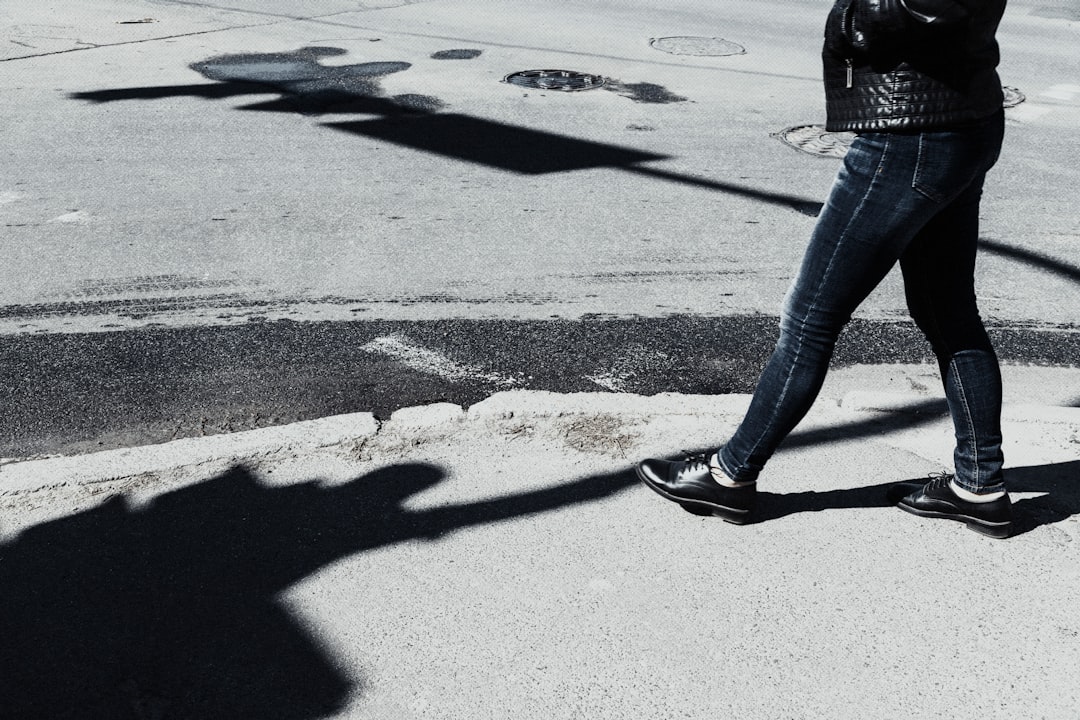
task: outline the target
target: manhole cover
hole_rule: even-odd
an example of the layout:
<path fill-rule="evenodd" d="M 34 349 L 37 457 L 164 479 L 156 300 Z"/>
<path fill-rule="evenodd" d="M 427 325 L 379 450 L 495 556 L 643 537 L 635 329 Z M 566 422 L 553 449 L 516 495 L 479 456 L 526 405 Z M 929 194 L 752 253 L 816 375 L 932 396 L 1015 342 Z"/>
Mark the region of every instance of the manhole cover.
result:
<path fill-rule="evenodd" d="M 855 133 L 847 132 L 828 132 L 822 125 L 802 125 L 788 128 L 774 135 L 786 144 L 806 153 L 822 157 L 843 158 L 855 137 Z"/>
<path fill-rule="evenodd" d="M 606 83 L 603 77 L 575 71 L 546 69 L 538 70 L 519 71 L 506 76 L 503 81 L 510 84 L 537 89 L 565 91 L 580 91 L 601 87 Z"/>
<path fill-rule="evenodd" d="M 1012 108 L 1022 103 L 1026 100 L 1026 96 L 1016 88 L 1007 86 L 1003 86 L 1002 90 L 1004 95 L 1003 108 Z"/>
<path fill-rule="evenodd" d="M 719 38 L 684 36 L 655 38 L 650 41 L 650 45 L 656 49 L 670 54 L 696 56 L 724 56 L 745 54 L 745 48 L 738 44 Z"/>

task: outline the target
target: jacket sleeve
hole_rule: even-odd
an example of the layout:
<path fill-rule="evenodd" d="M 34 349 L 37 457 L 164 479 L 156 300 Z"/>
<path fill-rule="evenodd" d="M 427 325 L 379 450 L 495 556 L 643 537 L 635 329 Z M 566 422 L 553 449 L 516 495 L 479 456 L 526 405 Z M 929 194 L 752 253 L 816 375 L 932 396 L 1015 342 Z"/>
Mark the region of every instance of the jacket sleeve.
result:
<path fill-rule="evenodd" d="M 852 48 L 863 52 L 874 53 L 903 43 L 905 34 L 922 27 L 944 27 L 965 21 L 970 15 L 968 6 L 977 0 L 852 0 L 844 15 L 843 33 Z"/>

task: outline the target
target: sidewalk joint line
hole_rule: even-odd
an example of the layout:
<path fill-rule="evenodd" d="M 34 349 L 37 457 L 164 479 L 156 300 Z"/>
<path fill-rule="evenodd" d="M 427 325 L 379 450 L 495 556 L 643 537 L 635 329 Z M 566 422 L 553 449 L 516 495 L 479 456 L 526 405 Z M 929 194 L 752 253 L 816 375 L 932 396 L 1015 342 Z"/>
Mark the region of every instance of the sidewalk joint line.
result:
<path fill-rule="evenodd" d="M 272 22 L 268 23 L 238 26 L 164 36 L 112 43 L 88 44 L 86 46 L 6 58 L 0 58 L 0 62 L 10 62 L 66 54 L 83 51 L 148 43 L 180 38 L 199 36 L 218 33 L 234 30 L 239 30 L 270 26 L 279 23 Z"/>
<path fill-rule="evenodd" d="M 171 4 L 221 10 L 243 14 L 275 18 L 266 22 L 237 25 L 222 28 L 126 41 L 100 44 L 86 43 L 86 47 L 78 47 L 7 58 L 0 58 L 0 62 L 7 62 L 45 57 L 87 50 L 117 47 L 226 32 L 273 26 L 290 22 L 321 22 L 331 24 L 323 19 L 354 12 L 354 10 L 343 11 L 313 16 L 300 16 L 220 7 L 213 4 L 175 0 Z"/>

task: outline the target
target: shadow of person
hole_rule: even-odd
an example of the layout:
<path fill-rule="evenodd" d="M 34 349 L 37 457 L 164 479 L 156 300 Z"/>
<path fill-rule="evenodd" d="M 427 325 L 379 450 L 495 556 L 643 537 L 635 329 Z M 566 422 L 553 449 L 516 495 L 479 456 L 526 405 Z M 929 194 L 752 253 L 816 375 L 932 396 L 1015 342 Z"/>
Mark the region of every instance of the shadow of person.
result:
<path fill-rule="evenodd" d="M 352 694 L 362 691 L 362 680 L 350 677 L 279 600 L 280 592 L 329 563 L 365 550 L 411 539 L 434 538 L 460 528 L 543 512 L 608 496 L 634 483 L 630 472 L 582 479 L 565 485 L 478 502 L 413 511 L 402 506 L 406 499 L 442 481 L 445 472 L 428 464 L 404 464 L 381 469 L 338 487 L 311 483 L 268 487 L 242 467 L 209 480 L 161 495 L 144 507 L 131 507 L 120 497 L 95 508 L 30 528 L 0 547 L 0 703 L 5 720 L 51 718 L 138 720 L 178 718 L 288 720 L 323 717 L 341 709 Z"/>
<path fill-rule="evenodd" d="M 1014 528 L 1011 537 L 1016 537 L 1042 526 L 1058 523 L 1080 514 L 1080 460 L 1005 469 L 1005 483 L 1011 494 L 1036 494 L 1036 496 L 1014 500 Z M 824 510 L 893 507 L 896 503 L 889 497 L 890 490 L 900 485 L 915 485 L 927 482 L 928 477 L 906 479 L 853 488 L 789 493 L 776 493 L 758 490 L 754 523 L 766 522 L 802 512 L 820 512 Z M 926 401 L 909 407 L 905 411 L 858 421 L 840 427 L 824 428 L 794 434 L 784 443 L 784 447 L 804 447 L 820 443 L 844 441 L 920 425 L 935 419 L 941 406 L 939 401 Z M 710 454 L 715 448 L 698 449 L 690 454 Z M 684 510 L 695 515 L 710 514 L 685 506 Z"/>
<path fill-rule="evenodd" d="M 1019 499 L 1014 506 L 1014 537 L 1043 526 L 1061 522 L 1080 515 L 1080 460 L 1068 462 L 1006 469 L 1006 485 L 1011 493 L 1038 493 L 1035 497 Z"/>
<path fill-rule="evenodd" d="M 0 679 L 0 704 L 7 718 L 316 718 L 340 708 L 354 685 L 275 598 L 280 591 L 335 558 L 387 542 L 394 534 L 408 532 L 399 503 L 409 495 L 437 483 L 443 473 L 428 466 L 402 466 L 372 474 L 357 483 L 348 507 L 333 500 L 344 491 L 307 484 L 267 488 L 241 467 L 205 482 L 157 497 L 146 509 L 133 509 L 119 496 L 96 508 L 34 527 L 0 549 Z"/>
<path fill-rule="evenodd" d="M 1037 496 L 1014 500 L 1014 528 L 1011 537 L 1017 537 L 1042 526 L 1058 523 L 1080 514 L 1080 461 L 1005 469 L 1006 485 L 1012 495 L 1033 493 Z M 889 490 L 899 483 L 891 482 L 855 488 L 815 492 L 811 491 L 783 494 L 759 491 L 757 523 L 772 520 L 796 513 L 840 509 L 891 507 L 896 505 L 888 499 Z M 912 478 L 901 483 L 924 483 L 928 478 Z"/>

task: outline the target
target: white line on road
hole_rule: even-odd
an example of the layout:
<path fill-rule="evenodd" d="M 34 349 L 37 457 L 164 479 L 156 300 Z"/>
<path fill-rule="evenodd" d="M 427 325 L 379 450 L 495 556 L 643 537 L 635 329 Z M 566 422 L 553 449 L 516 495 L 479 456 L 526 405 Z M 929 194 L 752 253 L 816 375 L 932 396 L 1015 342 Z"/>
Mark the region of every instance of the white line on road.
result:
<path fill-rule="evenodd" d="M 1040 120 L 1047 115 L 1056 111 L 1077 106 L 1077 100 L 1080 95 L 1080 85 L 1067 83 L 1057 83 L 1038 93 L 1038 97 L 1045 99 L 1046 103 L 1042 104 L 1027 102 L 1008 109 L 1007 113 L 1009 118 L 1022 122 L 1031 122 Z"/>
<path fill-rule="evenodd" d="M 586 376 L 585 379 L 603 388 L 612 392 L 626 392 L 625 387 L 625 378 L 612 373 L 604 373 L 591 376 Z"/>
<path fill-rule="evenodd" d="M 1054 107 L 1026 103 L 1010 109 L 1007 112 L 1009 118 L 1022 122 L 1030 122 L 1039 119 L 1053 111 Z"/>
<path fill-rule="evenodd" d="M 501 386 L 511 386 L 520 384 L 519 380 L 485 372 L 477 368 L 461 364 L 436 351 L 413 344 L 398 336 L 384 336 L 375 339 L 361 347 L 362 351 L 392 357 L 413 370 L 430 374 L 452 381 L 476 380 Z"/>
<path fill-rule="evenodd" d="M 1052 86 L 1045 91 L 1041 92 L 1039 96 L 1060 100 L 1071 101 L 1080 94 L 1080 85 L 1070 84 L 1057 84 Z"/>

